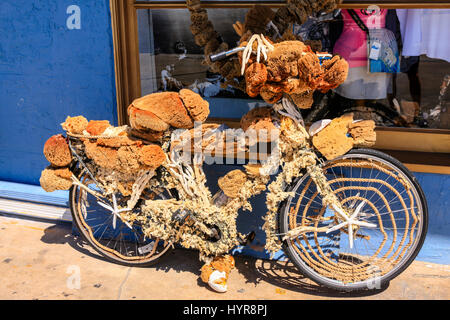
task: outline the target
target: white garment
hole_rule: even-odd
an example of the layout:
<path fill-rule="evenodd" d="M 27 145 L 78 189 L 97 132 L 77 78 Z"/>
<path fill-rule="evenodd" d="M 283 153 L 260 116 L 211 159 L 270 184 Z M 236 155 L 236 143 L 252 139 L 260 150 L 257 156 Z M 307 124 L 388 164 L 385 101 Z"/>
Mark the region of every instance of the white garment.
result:
<path fill-rule="evenodd" d="M 393 75 L 389 73 L 369 73 L 367 65 L 362 67 L 349 68 L 348 76 L 345 82 L 335 89 L 335 92 L 344 97 L 351 99 L 385 99 L 390 88 L 390 81 Z"/>
<path fill-rule="evenodd" d="M 442 59 L 450 62 L 450 9 L 398 9 L 396 10 L 400 25 L 400 29 L 403 41 L 403 56 L 419 56 L 424 54 L 431 58 Z"/>

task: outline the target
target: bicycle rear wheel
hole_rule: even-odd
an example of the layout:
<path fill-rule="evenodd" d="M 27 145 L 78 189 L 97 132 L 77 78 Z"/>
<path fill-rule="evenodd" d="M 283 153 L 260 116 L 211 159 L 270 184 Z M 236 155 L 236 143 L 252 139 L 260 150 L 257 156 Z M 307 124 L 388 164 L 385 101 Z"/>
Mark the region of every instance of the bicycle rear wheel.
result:
<path fill-rule="evenodd" d="M 125 223 L 118 218 L 114 222 L 114 218 L 110 211 L 97 203 L 98 199 L 94 196 L 79 186 L 75 185 L 70 190 L 69 196 L 70 207 L 74 223 L 83 237 L 96 251 L 109 260 L 115 263 L 130 266 L 143 267 L 152 265 L 158 262 L 163 256 L 169 252 L 171 248 L 171 244 L 167 242 L 147 237 L 143 234 L 141 226 L 136 222 L 130 225 Z M 98 188 L 94 182 L 84 170 L 79 177 L 79 181 L 92 190 L 99 192 Z M 135 208 L 132 213 L 138 213 L 139 208 Z M 120 195 L 116 201 L 121 202 Z M 165 197 L 163 193 L 159 197 Z"/>
<path fill-rule="evenodd" d="M 281 235 L 299 226 L 305 226 L 323 229 L 304 233 L 293 239 L 283 241 L 284 250 L 294 264 L 307 276 L 318 283 L 339 290 L 355 290 L 380 288 L 407 268 L 417 255 L 425 238 L 428 220 L 428 210 L 424 195 L 416 179 L 400 162 L 385 154 L 375 150 L 355 149 L 345 155 L 326 163 L 323 167 L 324 173 L 332 189 L 347 212 L 355 213 L 359 221 L 363 222 L 364 226 L 354 225 L 348 229 L 344 221 L 336 216 L 333 209 L 322 205 L 322 199 L 311 177 L 307 174 L 296 181 L 290 191 L 294 192 L 294 196 L 288 198 L 280 210 L 279 221 L 279 231 Z M 334 231 L 326 233 L 331 227 L 336 227 Z"/>

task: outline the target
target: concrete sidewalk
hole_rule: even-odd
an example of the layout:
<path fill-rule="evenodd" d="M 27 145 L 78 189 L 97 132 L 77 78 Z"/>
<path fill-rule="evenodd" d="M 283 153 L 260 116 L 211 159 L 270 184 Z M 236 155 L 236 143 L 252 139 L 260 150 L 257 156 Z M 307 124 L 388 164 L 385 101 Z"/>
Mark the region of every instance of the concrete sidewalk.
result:
<path fill-rule="evenodd" d="M 0 216 L 0 299 L 290 299 L 317 299 L 344 298 L 379 299 L 450 299 L 450 266 L 427 263 L 416 261 L 402 274 L 390 283 L 389 287 L 377 292 L 348 295 L 328 290 L 301 276 L 290 263 L 241 257 L 236 257 L 236 269 L 231 273 L 228 293 L 219 294 L 212 291 L 199 280 L 199 270 L 202 265 L 196 252 L 178 249 L 173 251 L 157 266 L 145 268 L 132 268 L 113 264 L 102 259 L 81 240 L 72 235 L 70 225 L 58 225 L 8 217 Z M 80 289 L 75 288 L 79 276 Z"/>

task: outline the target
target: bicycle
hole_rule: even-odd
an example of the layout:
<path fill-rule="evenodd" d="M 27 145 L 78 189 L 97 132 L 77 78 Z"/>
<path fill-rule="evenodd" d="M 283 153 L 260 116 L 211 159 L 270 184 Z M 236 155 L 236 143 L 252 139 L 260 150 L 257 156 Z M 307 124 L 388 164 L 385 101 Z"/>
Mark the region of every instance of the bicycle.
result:
<path fill-rule="evenodd" d="M 167 255 L 176 243 L 186 248 L 199 250 L 201 259 L 207 261 L 210 257 L 227 253 L 234 247 L 250 240 L 251 236 L 237 233 L 236 219 L 239 209 L 251 209 L 248 199 L 267 188 L 267 213 L 265 217 L 266 248 L 273 253 L 281 249 L 302 273 L 319 284 L 339 290 L 354 290 L 369 289 L 385 285 L 408 267 L 417 255 L 425 239 L 428 221 L 428 211 L 425 196 L 417 180 L 405 166 L 395 159 L 379 151 L 357 148 L 328 162 L 312 145 L 310 136 L 304 126 L 301 116 L 285 99 L 274 105 L 272 112 L 276 120 L 279 134 L 277 146 L 263 163 L 246 166 L 247 174 L 234 199 L 220 191 L 213 196 L 205 184 L 206 178 L 202 168 L 205 158 L 203 153 L 186 151 L 207 151 L 209 138 L 224 132 L 218 125 L 207 125 L 197 131 L 203 139 L 197 144 L 188 138 L 195 137 L 195 130 L 170 130 L 163 148 L 166 154 L 166 162 L 156 169 L 125 177 L 99 167 L 87 157 L 81 136 L 68 134 L 67 138 L 74 161 L 71 165 L 73 184 L 70 190 L 70 206 L 74 224 L 88 243 L 100 254 L 113 262 L 128 266 L 143 267 L 158 263 L 163 256 Z M 133 185 L 131 194 L 123 194 L 116 182 L 121 179 Z M 238 136 L 243 133 L 229 129 L 228 134 Z M 248 146 L 248 136 L 242 140 Z"/>

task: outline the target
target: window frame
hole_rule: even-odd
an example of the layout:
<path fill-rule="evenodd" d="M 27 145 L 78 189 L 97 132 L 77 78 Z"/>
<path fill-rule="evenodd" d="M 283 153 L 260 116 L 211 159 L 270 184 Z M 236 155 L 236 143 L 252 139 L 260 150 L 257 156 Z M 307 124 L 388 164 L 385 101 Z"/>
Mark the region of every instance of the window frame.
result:
<path fill-rule="evenodd" d="M 144 9 L 181 9 L 186 8 L 185 1 L 153 1 L 149 2 L 129 0 L 110 0 L 111 20 L 113 37 L 116 89 L 118 125 L 128 124 L 127 107 L 133 100 L 141 96 L 140 68 L 139 55 L 137 10 Z M 450 129 L 395 128 L 387 127 L 376 127 L 377 137 L 377 144 L 373 147 L 396 156 L 401 161 L 411 170 L 419 172 L 450 174 Z M 364 8 L 370 5 L 376 5 L 382 8 L 390 9 L 407 8 L 425 8 L 438 9 L 450 8 L 450 3 L 436 0 L 426 2 L 420 1 L 406 1 L 402 0 L 394 1 L 345 1 L 338 7 L 342 9 L 359 8 Z M 282 7 L 283 3 L 271 1 L 209 1 L 204 3 L 204 8 L 250 8 L 255 4 L 261 4 L 276 8 Z M 238 127 L 240 122 L 235 119 L 215 118 L 210 120 L 216 122 L 225 122 L 231 127 Z"/>

